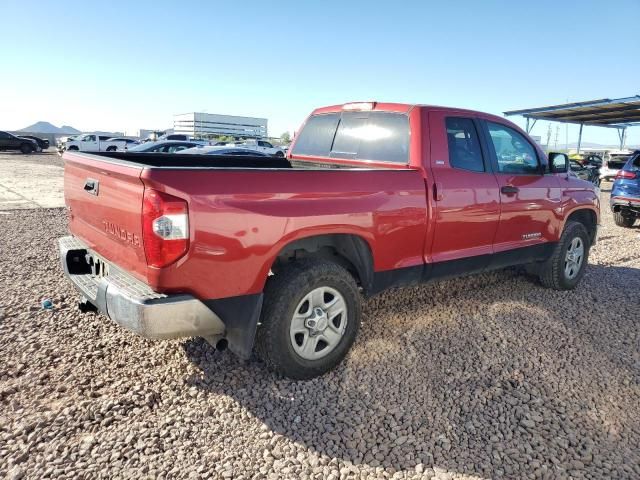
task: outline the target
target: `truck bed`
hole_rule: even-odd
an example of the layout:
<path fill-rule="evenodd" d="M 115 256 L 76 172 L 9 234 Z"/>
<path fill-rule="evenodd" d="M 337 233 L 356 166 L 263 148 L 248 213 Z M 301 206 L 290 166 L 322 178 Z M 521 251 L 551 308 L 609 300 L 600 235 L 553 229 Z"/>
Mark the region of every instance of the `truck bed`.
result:
<path fill-rule="evenodd" d="M 275 169 L 292 168 L 291 162 L 284 158 L 259 156 L 244 156 L 192 154 L 145 153 L 121 152 L 111 152 L 91 153 L 92 156 L 101 157 L 105 160 L 123 164 L 132 163 L 140 166 L 151 167 L 186 168 L 241 168 L 264 169 Z"/>
<path fill-rule="evenodd" d="M 306 162 L 290 162 L 285 159 L 261 157 L 250 158 L 199 155 L 65 152 L 65 199 L 70 211 L 70 231 L 90 249 L 161 293 L 186 292 L 202 299 L 224 298 L 260 292 L 273 262 L 285 245 L 300 239 L 316 235 L 354 235 L 366 242 L 371 252 L 376 271 L 422 265 L 424 241 L 428 218 L 427 193 L 421 171 L 411 168 L 339 168 Z M 188 204 L 190 239 L 188 254 L 164 269 L 148 266 L 145 256 L 142 228 L 143 196 L 147 190 L 162 192 L 185 200 Z"/>

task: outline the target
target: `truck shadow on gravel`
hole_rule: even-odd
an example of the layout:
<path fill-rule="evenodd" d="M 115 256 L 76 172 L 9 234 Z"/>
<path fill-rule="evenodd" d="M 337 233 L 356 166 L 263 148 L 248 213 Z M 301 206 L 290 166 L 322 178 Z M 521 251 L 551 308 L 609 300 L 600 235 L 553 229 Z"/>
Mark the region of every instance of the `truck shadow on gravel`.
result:
<path fill-rule="evenodd" d="M 346 362 L 326 376 L 305 382 L 293 382 L 268 373 L 258 360 L 243 365 L 229 353 L 217 354 L 203 339 L 190 340 L 183 345 L 187 355 L 202 372 L 186 382 L 213 395 L 228 395 L 283 439 L 263 439 L 267 457 L 287 459 L 286 444 L 292 442 L 306 446 L 311 456 L 324 455 L 372 468 L 382 467 L 391 472 L 437 468 L 453 473 L 495 478 L 583 476 L 626 478 L 640 475 L 640 456 L 632 446 L 640 442 L 640 375 L 637 356 L 638 330 L 631 307 L 638 308 L 639 269 L 590 265 L 581 285 L 573 292 L 548 291 L 510 270 L 384 293 L 365 302 L 363 323 L 357 341 Z"/>

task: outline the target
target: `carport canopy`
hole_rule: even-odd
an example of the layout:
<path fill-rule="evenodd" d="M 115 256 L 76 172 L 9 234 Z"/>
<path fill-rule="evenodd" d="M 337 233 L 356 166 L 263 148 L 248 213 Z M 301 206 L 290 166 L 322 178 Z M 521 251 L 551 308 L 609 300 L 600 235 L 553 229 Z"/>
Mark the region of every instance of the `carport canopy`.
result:
<path fill-rule="evenodd" d="M 579 124 L 580 126 L 577 150 L 579 154 L 581 145 L 583 127 L 586 125 L 613 128 L 617 129 L 620 142 L 620 149 L 624 148 L 626 132 L 627 127 L 640 125 L 640 95 L 616 99 L 603 99 L 563 104 L 504 112 L 505 116 L 521 115 L 526 118 L 526 129 L 529 134 L 537 120 Z"/>

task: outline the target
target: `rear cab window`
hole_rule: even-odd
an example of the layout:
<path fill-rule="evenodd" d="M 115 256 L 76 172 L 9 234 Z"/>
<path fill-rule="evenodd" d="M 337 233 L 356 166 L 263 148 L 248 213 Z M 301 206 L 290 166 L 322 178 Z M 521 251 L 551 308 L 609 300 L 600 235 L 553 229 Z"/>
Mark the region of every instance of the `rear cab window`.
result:
<path fill-rule="evenodd" d="M 399 164 L 407 164 L 409 160 L 409 122 L 407 114 L 382 111 L 346 111 L 340 112 L 314 115 L 309 118 L 298 136 L 291 153 L 293 157 L 297 155 L 352 160 L 389 162 Z"/>

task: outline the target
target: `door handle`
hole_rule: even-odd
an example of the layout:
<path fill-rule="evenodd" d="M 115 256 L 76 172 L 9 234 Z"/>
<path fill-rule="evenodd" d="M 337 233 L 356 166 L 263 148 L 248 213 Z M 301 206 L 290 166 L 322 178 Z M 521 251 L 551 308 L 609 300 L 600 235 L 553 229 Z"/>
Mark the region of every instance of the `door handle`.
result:
<path fill-rule="evenodd" d="M 515 194 L 519 192 L 519 188 L 514 186 L 508 185 L 506 186 L 502 186 L 501 189 L 501 193 L 509 195 L 510 194 Z"/>

